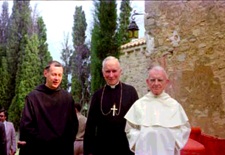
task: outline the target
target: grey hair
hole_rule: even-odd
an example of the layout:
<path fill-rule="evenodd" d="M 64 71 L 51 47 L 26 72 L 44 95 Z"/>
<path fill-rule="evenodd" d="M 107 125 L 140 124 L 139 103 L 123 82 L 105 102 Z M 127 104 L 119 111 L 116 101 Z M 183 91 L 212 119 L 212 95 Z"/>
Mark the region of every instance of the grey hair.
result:
<path fill-rule="evenodd" d="M 158 65 L 155 65 L 149 68 L 149 72 L 153 70 L 162 71 L 164 74 L 166 78 L 167 79 L 168 79 L 168 75 L 164 68 L 162 66 Z M 148 76 L 149 78 L 149 75 Z"/>
<path fill-rule="evenodd" d="M 117 57 L 111 56 L 109 56 L 105 58 L 102 63 L 102 70 L 104 67 L 106 62 L 110 60 L 114 60 L 118 62 L 120 68 L 120 64 L 119 59 L 115 58 Z"/>

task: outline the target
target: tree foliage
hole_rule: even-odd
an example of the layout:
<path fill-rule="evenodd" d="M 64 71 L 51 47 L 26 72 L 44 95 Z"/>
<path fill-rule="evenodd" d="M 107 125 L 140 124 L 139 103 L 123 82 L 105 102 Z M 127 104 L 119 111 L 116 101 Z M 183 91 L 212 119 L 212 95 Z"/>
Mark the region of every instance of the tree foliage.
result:
<path fill-rule="evenodd" d="M 9 83 L 10 75 L 7 69 L 8 67 L 7 62 L 5 57 L 2 57 L 1 60 L 0 75 L 1 79 L 0 86 L 0 108 L 4 108 L 8 109 L 9 108 L 9 104 L 7 104 L 11 101 L 10 100 L 8 93 L 10 92 L 9 87 Z"/>
<path fill-rule="evenodd" d="M 110 55 L 117 57 L 119 57 L 119 46 L 117 40 L 116 42 L 117 36 L 116 38 L 117 22 L 117 11 L 116 7 L 117 5 L 115 0 L 107 1 L 101 0 L 99 1 L 95 0 L 94 3 L 95 8 L 94 17 L 94 27 L 92 31 L 91 52 L 91 91 L 93 92 L 103 86 L 105 82 L 102 75 L 101 66 L 102 60 L 106 57 Z"/>
<path fill-rule="evenodd" d="M 6 50 L 7 36 L 8 32 L 7 28 L 9 19 L 8 4 L 5 0 L 2 5 L 2 12 L 0 18 L 0 56 L 5 56 L 6 54 Z"/>
<path fill-rule="evenodd" d="M 64 35 L 64 42 L 62 44 L 63 49 L 62 49 L 61 53 L 61 57 L 60 57 L 64 64 L 64 73 L 62 82 L 61 87 L 66 90 L 69 90 L 69 80 L 68 82 L 70 71 L 70 67 L 69 63 L 70 59 L 71 56 L 73 51 L 72 50 L 69 44 L 69 36 L 68 33 L 65 37 Z"/>
<path fill-rule="evenodd" d="M 38 47 L 39 53 L 38 51 L 38 56 L 40 60 L 41 64 L 40 68 L 39 69 L 39 74 L 42 75 L 43 73 L 43 68 L 45 68 L 47 66 L 48 62 L 52 60 L 52 57 L 49 51 L 48 50 L 47 37 L 47 33 L 46 26 L 44 22 L 42 17 L 37 17 L 37 21 L 36 26 L 37 24 L 37 30 L 36 34 L 38 35 L 38 43 L 39 41 Z M 35 19 L 34 21 L 36 21 Z"/>
<path fill-rule="evenodd" d="M 6 53 L 7 33 L 8 33 L 7 28 L 9 19 L 8 4 L 5 0 L 2 5 L 2 12 L 0 18 L 0 78 L 1 76 L 0 85 L 0 108 L 6 107 L 7 109 L 9 106 L 10 98 L 8 94 L 10 93 L 9 84 L 10 75 L 8 71 L 8 65 L 6 57 Z"/>
<path fill-rule="evenodd" d="M 44 22 L 42 17 L 34 16 L 35 20 L 32 19 L 31 14 L 30 2 L 26 0 L 19 1 L 15 0 L 13 2 L 12 12 L 10 17 L 8 11 L 8 5 L 6 0 L 2 6 L 2 12 L 0 18 L 0 74 L 1 78 L 0 87 L 0 107 L 5 109 L 9 111 L 9 120 L 13 121 L 17 129 L 20 118 L 22 109 L 23 109 L 25 96 L 38 84 L 43 83 L 43 68 L 52 58 L 48 49 L 46 30 Z"/>
<path fill-rule="evenodd" d="M 85 15 L 84 11 L 82 10 L 82 6 L 77 7 L 76 5 L 74 16 L 74 22 L 72 30 L 73 43 L 74 51 L 72 55 L 70 60 L 71 70 L 72 79 L 71 80 L 71 94 L 73 95 L 75 102 L 81 103 L 82 107 L 83 106 L 89 102 L 90 94 L 89 86 L 90 84 L 89 78 L 90 74 L 90 59 L 89 61 L 90 55 L 90 51 L 87 44 L 85 42 L 86 37 L 85 33 L 87 26 Z"/>
<path fill-rule="evenodd" d="M 120 46 L 129 42 L 130 42 L 131 39 L 129 38 L 128 27 L 130 23 L 130 18 L 132 9 L 130 5 L 130 0 L 122 0 L 121 3 L 120 7 L 119 24 L 117 36 L 119 38 L 117 39 L 119 46 Z"/>
<path fill-rule="evenodd" d="M 6 0 L 2 6 L 2 11 L 0 15 L 0 74 L 1 78 L 0 85 L 0 108 L 2 107 L 9 111 L 9 119 L 12 120 L 16 127 L 18 127 L 21 111 L 24 105 L 24 98 L 35 86 L 43 81 L 43 69 L 52 58 L 48 49 L 46 27 L 43 18 L 36 13 L 36 8 L 32 11 L 29 0 L 13 0 L 12 12 L 9 16 L 8 3 Z M 72 40 L 73 50 L 69 45 L 69 37 L 64 40 L 63 48 L 61 54 L 61 58 L 64 63 L 64 71 L 65 75 L 63 79 L 62 87 L 70 91 L 76 102 L 82 103 L 83 107 L 87 107 L 87 103 L 89 102 L 91 93 L 104 85 L 105 81 L 102 75 L 102 60 L 109 55 L 119 58 L 119 48 L 121 44 L 126 43 L 127 39 L 126 29 L 129 22 L 130 11 L 129 0 L 122 0 L 121 4 L 120 13 L 119 25 L 117 25 L 117 5 L 116 0 L 107 1 L 103 0 L 94 0 L 94 12 L 93 16 L 94 20 L 90 44 L 85 43 L 86 39 L 86 32 L 87 26 L 85 14 L 81 7 L 75 7 L 75 12 L 73 17 L 74 23 L 72 29 Z"/>
<path fill-rule="evenodd" d="M 6 52 L 8 67 L 8 71 L 10 74 L 10 85 L 9 83 L 10 92 L 8 92 L 11 100 L 14 99 L 12 98 L 16 95 L 16 91 L 15 93 L 17 83 L 16 82 L 18 72 L 18 69 L 22 63 L 23 58 L 25 50 L 24 49 L 26 45 L 26 43 L 24 39 L 25 34 L 26 35 L 30 36 L 29 32 L 31 25 L 31 19 L 30 14 L 31 12 L 29 4 L 29 1 L 13 1 L 12 13 L 9 20 L 8 29 L 7 48 Z"/>
<path fill-rule="evenodd" d="M 15 92 L 16 92 L 9 109 L 9 118 L 14 122 L 15 126 L 17 126 L 18 127 L 20 119 L 21 112 L 24 106 L 24 101 L 25 97 L 29 92 L 35 88 L 35 86 L 41 82 L 41 77 L 39 73 L 39 69 L 41 65 L 40 58 L 39 60 L 38 53 L 38 38 L 36 34 L 31 36 L 33 37 L 28 37 L 28 35 L 25 35 L 23 39 L 25 44 L 24 55 L 22 58 L 21 63 L 17 71 Z"/>

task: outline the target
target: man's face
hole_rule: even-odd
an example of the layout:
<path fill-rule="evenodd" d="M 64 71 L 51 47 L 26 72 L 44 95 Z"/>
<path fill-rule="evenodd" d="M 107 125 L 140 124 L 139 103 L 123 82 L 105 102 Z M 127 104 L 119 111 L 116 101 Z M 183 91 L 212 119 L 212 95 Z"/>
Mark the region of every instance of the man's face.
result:
<path fill-rule="evenodd" d="M 49 69 L 50 70 L 44 70 L 44 75 L 46 79 L 46 83 L 45 84 L 48 88 L 53 89 L 57 89 L 61 83 L 63 75 L 63 67 L 56 67 L 53 65 L 51 65 Z"/>
<path fill-rule="evenodd" d="M 105 64 L 102 70 L 103 76 L 105 80 L 108 85 L 114 85 L 118 83 L 120 79 L 120 76 L 122 71 L 119 65 L 118 61 L 112 60 L 108 60 Z"/>
<path fill-rule="evenodd" d="M 2 113 L 1 111 L 0 116 L 0 121 L 3 122 L 6 120 L 6 117 L 3 111 Z"/>
<path fill-rule="evenodd" d="M 147 84 L 151 92 L 155 95 L 160 95 L 165 89 L 169 81 L 166 77 L 165 73 L 163 71 L 155 70 L 151 70 L 149 74 L 149 77 L 146 81 Z"/>

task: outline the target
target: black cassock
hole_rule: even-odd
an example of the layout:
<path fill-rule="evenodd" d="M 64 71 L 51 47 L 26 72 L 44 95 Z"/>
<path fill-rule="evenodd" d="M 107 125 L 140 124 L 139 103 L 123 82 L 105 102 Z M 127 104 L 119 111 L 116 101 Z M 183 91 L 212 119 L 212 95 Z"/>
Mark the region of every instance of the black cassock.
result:
<path fill-rule="evenodd" d="M 87 121 L 84 139 L 84 154 L 86 155 L 90 154 L 97 155 L 132 155 L 134 154 L 130 151 L 128 142 L 125 131 L 126 119 L 125 121 L 124 117 L 126 113 L 134 102 L 138 99 L 138 95 L 134 87 L 120 82 L 115 88 L 111 88 L 110 86 L 106 86 L 95 92 L 92 98 Z M 114 105 L 117 110 L 112 111 Z"/>
<path fill-rule="evenodd" d="M 1 121 L 0 123 L 0 155 L 7 155 L 6 148 L 6 140 L 5 127 L 3 123 Z"/>
<path fill-rule="evenodd" d="M 74 101 L 71 95 L 66 91 L 59 88 L 56 90 L 52 90 L 48 88 L 44 85 L 39 85 L 35 90 L 28 94 L 25 101 L 25 105 L 22 116 L 20 124 L 20 141 L 25 141 L 28 143 L 24 146 L 21 146 L 19 155 L 73 155 L 73 145 L 78 128 L 78 122 L 77 117 L 75 112 Z"/>

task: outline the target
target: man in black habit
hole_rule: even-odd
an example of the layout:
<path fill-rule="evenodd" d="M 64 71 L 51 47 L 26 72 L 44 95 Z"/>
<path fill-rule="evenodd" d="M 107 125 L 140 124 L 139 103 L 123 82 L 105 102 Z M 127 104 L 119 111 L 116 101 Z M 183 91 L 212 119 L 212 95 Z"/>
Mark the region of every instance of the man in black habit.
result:
<path fill-rule="evenodd" d="M 110 56 L 103 60 L 102 65 L 102 71 L 106 84 L 104 87 L 98 90 L 94 93 L 92 97 L 87 119 L 86 128 L 84 138 L 84 155 L 133 155 L 133 152 L 130 151 L 128 141 L 125 132 L 125 127 L 126 121 L 124 118 L 124 116 L 134 102 L 138 99 L 138 95 L 134 87 L 130 85 L 120 82 L 120 78 L 122 70 L 119 62 L 117 58 Z"/>
<path fill-rule="evenodd" d="M 1 121 L 0 123 L 0 155 L 7 155 L 6 146 L 6 138 L 5 127 L 3 123 Z"/>
<path fill-rule="evenodd" d="M 66 91 L 60 88 L 61 83 L 63 75 L 63 66 L 59 62 L 55 61 L 51 61 L 48 65 L 44 70 L 45 83 L 38 86 L 31 92 L 26 96 L 25 101 L 25 105 L 22 113 L 22 117 L 20 123 L 20 137 L 18 143 L 20 150 L 19 155 L 73 155 L 74 147 L 74 142 L 78 129 L 78 121 L 77 116 L 75 112 L 74 101 L 71 95 Z"/>

